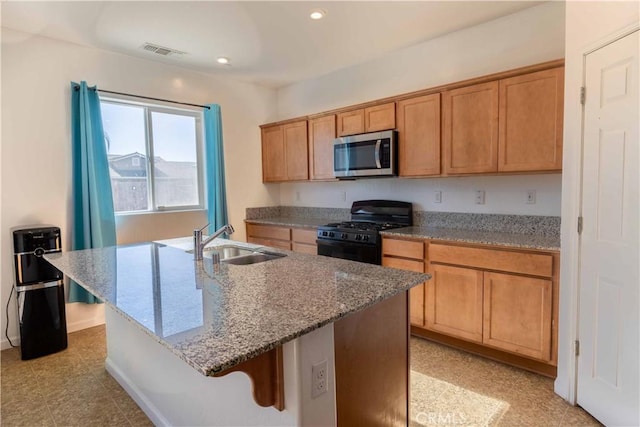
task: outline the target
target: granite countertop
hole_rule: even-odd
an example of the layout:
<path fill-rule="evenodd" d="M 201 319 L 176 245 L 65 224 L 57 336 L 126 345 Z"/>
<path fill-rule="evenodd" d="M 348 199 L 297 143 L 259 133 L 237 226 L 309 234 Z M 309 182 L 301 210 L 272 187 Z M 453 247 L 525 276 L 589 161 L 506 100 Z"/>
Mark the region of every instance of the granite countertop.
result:
<path fill-rule="evenodd" d="M 470 230 L 443 228 L 419 227 L 406 227 L 381 232 L 382 236 L 454 241 L 468 243 L 497 245 L 516 248 L 559 251 L 560 249 L 560 240 L 559 236 L 548 236 L 532 234 L 510 233 L 491 231 Z"/>
<path fill-rule="evenodd" d="M 249 265 L 214 264 L 210 257 L 195 263 L 192 254 L 185 251 L 190 245 L 191 237 L 161 242 L 153 242 L 96 249 L 47 254 L 45 258 L 52 264 L 204 375 L 213 375 L 350 314 L 370 306 L 428 280 L 429 275 L 333 258 L 281 251 L 288 256 L 266 262 Z M 222 239 L 212 241 L 213 246 L 232 244 L 252 248 L 259 246 Z"/>
<path fill-rule="evenodd" d="M 270 218 L 256 219 L 245 219 L 245 223 L 258 224 L 273 225 L 291 227 L 314 228 L 331 223 L 340 222 L 335 219 L 325 218 L 316 218 L 294 217 L 268 217 Z"/>

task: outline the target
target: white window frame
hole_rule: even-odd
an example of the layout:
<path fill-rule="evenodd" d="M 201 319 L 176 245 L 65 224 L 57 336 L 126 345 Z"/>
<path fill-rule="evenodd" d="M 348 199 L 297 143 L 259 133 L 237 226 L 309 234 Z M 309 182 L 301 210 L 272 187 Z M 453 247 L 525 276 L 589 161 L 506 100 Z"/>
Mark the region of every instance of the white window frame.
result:
<path fill-rule="evenodd" d="M 99 96 L 100 102 L 119 105 L 143 107 L 145 120 L 145 143 L 147 162 L 146 166 L 148 182 L 147 195 L 149 210 L 123 211 L 115 212 L 115 215 L 128 215 L 201 210 L 205 210 L 204 148 L 203 137 L 204 133 L 203 122 L 203 113 L 201 109 L 191 108 L 179 108 L 167 106 L 163 103 L 142 102 L 131 97 L 108 95 L 110 96 Z M 154 112 L 191 117 L 195 118 L 196 132 L 196 158 L 198 197 L 199 203 L 195 205 L 167 206 L 156 206 L 156 194 L 155 171 L 153 166 L 154 152 L 151 116 Z"/>

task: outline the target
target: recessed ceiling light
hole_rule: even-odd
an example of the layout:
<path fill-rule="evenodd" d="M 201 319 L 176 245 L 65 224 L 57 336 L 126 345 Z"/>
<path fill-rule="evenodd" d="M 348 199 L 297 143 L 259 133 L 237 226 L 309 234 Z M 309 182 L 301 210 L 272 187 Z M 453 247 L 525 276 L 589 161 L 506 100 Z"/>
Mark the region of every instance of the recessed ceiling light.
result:
<path fill-rule="evenodd" d="M 217 60 L 218 63 L 227 65 L 230 64 L 230 59 L 226 57 L 218 57 Z"/>
<path fill-rule="evenodd" d="M 311 11 L 310 16 L 311 19 L 316 20 L 322 19 L 326 14 L 327 13 L 323 10 L 321 9 L 318 9 Z"/>

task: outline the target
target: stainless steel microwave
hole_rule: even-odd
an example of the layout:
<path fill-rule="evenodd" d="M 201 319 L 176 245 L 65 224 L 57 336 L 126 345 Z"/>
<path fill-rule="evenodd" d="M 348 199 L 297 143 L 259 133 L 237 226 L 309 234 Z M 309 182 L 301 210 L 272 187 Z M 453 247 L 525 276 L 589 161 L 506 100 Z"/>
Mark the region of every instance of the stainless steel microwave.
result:
<path fill-rule="evenodd" d="M 393 130 L 349 136 L 334 140 L 334 176 L 338 178 L 395 176 L 397 168 L 397 132 Z"/>

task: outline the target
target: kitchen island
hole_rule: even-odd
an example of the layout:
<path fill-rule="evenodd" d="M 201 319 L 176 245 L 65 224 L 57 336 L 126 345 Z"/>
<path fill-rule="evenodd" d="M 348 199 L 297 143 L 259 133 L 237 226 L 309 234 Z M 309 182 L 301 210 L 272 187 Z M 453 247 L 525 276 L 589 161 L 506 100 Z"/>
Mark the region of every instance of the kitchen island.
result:
<path fill-rule="evenodd" d="M 280 251 L 288 256 L 250 265 L 215 263 L 210 257 L 196 263 L 188 250 L 191 238 L 158 243 L 148 243 L 45 255 L 47 260 L 106 303 L 107 369 L 157 425 L 346 425 L 356 422 L 372 425 L 407 425 L 408 337 L 407 289 L 426 281 L 430 276 L 337 259 Z M 216 238 L 212 246 L 231 244 L 252 248 L 256 246 Z M 312 378 L 312 371 L 327 378 Z"/>

